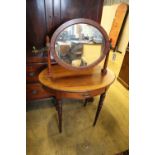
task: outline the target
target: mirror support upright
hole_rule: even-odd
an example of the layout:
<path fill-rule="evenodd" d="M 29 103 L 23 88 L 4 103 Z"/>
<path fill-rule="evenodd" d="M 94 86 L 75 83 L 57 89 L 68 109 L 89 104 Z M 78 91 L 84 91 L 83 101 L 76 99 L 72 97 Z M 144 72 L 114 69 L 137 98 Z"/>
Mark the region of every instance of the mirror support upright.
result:
<path fill-rule="evenodd" d="M 51 46 L 48 51 L 48 74 L 50 77 L 51 73 L 51 60 L 50 56 Z"/>
<path fill-rule="evenodd" d="M 47 70 L 47 75 L 48 77 L 52 77 L 54 78 L 58 76 L 62 76 L 61 73 L 56 71 L 58 68 L 54 66 L 51 64 L 51 54 L 54 59 L 61 67 L 59 67 L 60 70 L 63 68 L 65 69 L 66 73 L 64 76 L 72 76 L 80 73 L 75 71 L 82 71 L 82 74 L 84 74 L 84 69 L 86 74 L 91 74 L 91 68 L 95 67 L 98 64 L 102 61 L 104 60 L 104 64 L 103 67 L 101 66 L 99 72 L 101 72 L 102 75 L 106 74 L 107 73 L 107 65 L 108 65 L 109 53 L 110 51 L 111 40 L 110 41 L 108 36 L 105 30 L 98 23 L 95 22 L 96 21 L 90 20 L 90 19 L 83 19 L 83 18 L 73 19 L 64 23 L 54 33 L 51 39 L 50 47 L 48 51 L 48 70 Z M 71 40 L 69 41 L 73 44 L 71 44 L 71 47 L 69 46 L 69 50 L 67 50 L 68 46 L 67 43 L 65 44 L 63 42 L 68 39 L 67 38 L 63 38 L 64 34 L 66 34 L 65 32 L 64 34 L 62 32 L 68 28 L 76 24 L 76 25 L 79 25 L 82 24 L 86 26 L 83 29 L 87 26 L 92 32 L 94 31 L 95 28 L 95 32 L 98 32 L 98 35 L 102 37 L 98 37 L 99 39 L 94 39 L 91 35 L 85 35 L 85 33 L 83 32 L 83 38 L 82 35 L 76 38 L 74 33 L 72 34 L 69 33 L 69 35 L 73 35 Z M 95 61 L 91 61 L 91 63 L 89 65 L 86 60 L 86 62 L 84 58 L 82 58 L 81 53 L 84 52 L 83 47 L 86 44 L 88 46 L 89 45 L 95 45 L 96 48 L 96 44 L 97 46 L 101 46 L 101 51 L 100 57 L 96 58 Z M 68 56 L 67 54 L 69 53 L 70 54 L 69 61 L 65 61 L 67 60 L 66 57 L 63 54 L 66 54 Z M 79 45 L 77 44 L 77 41 L 78 41 L 79 44 L 82 45 L 79 47 Z M 58 48 L 61 45 L 61 47 L 64 47 L 60 50 L 60 48 Z M 77 55 L 75 55 L 75 52 L 72 51 L 77 51 Z M 80 62 L 81 64 L 79 65 L 79 57 L 80 57 Z M 67 51 L 68 53 L 67 54 L 65 53 Z M 64 53 L 60 56 L 61 53 Z M 71 64 L 74 62 L 74 65 Z M 82 46 L 82 50 L 81 50 L 81 46 Z M 93 54 L 93 52 L 89 52 Z M 74 38 L 77 40 L 74 40 Z M 87 55 L 88 55 L 88 52 L 87 52 Z M 78 58 L 78 59 L 75 59 L 75 58 Z M 75 60 L 78 60 L 78 61 L 75 61 Z M 63 34 L 62 36 L 61 33 Z M 92 29 L 91 27 L 93 27 Z M 93 32 L 92 34 L 94 34 Z M 57 43 L 59 41 L 59 43 Z M 91 47 L 89 47 L 91 49 Z M 62 57 L 63 55 L 64 57 Z M 62 58 L 64 58 L 63 60 Z M 69 71 L 70 69 L 71 71 Z M 58 52 L 59 51 L 59 53 Z M 61 53 L 60 52 L 61 51 Z"/>
<path fill-rule="evenodd" d="M 107 72 L 108 60 L 109 60 L 110 48 L 109 48 L 108 52 L 105 58 L 103 69 L 101 71 L 104 76 Z M 111 39 L 109 40 L 110 46 L 111 48 L 111 44 L 112 40 Z"/>

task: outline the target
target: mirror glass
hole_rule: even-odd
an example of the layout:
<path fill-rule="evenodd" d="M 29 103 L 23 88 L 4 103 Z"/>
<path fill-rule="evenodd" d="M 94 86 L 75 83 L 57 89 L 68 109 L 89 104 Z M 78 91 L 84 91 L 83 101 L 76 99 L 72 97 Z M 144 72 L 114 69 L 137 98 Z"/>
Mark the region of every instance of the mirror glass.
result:
<path fill-rule="evenodd" d="M 87 24 L 74 24 L 64 29 L 58 36 L 55 43 L 55 50 L 58 57 L 64 63 L 70 64 L 71 66 L 78 67 L 86 66 L 90 65 L 96 61 L 103 55 L 103 51 L 105 47 L 105 40 L 101 32 L 95 27 L 91 25 Z"/>

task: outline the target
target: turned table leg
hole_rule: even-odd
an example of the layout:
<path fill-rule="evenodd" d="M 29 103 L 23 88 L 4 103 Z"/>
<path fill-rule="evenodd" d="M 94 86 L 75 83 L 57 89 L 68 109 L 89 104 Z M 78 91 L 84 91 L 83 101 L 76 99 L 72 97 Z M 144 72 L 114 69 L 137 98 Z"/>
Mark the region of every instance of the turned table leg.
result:
<path fill-rule="evenodd" d="M 57 112 L 58 110 L 58 106 L 56 97 L 53 97 L 54 103 L 54 105 Z"/>
<path fill-rule="evenodd" d="M 59 127 L 59 131 L 61 134 L 62 130 L 62 101 L 60 100 L 56 100 L 56 104 L 58 104 L 56 106 L 58 114 L 58 122 L 59 124 L 58 123 Z"/>
<path fill-rule="evenodd" d="M 86 98 L 84 102 L 84 108 L 86 106 L 88 102 L 93 102 L 94 100 L 94 98 Z"/>
<path fill-rule="evenodd" d="M 102 107 L 105 96 L 105 93 L 104 93 L 102 94 L 101 94 L 98 106 L 95 118 L 93 125 L 94 126 L 95 126 L 100 112 Z"/>
<path fill-rule="evenodd" d="M 84 107 L 87 105 L 88 101 L 87 97 L 84 102 Z"/>

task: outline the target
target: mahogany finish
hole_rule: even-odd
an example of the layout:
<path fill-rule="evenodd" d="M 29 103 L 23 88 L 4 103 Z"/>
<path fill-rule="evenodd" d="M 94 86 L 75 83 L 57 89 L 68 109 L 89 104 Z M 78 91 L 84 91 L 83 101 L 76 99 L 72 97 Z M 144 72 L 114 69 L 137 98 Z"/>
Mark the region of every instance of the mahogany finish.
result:
<path fill-rule="evenodd" d="M 78 19 L 74 19 L 67 22 L 66 22 L 59 27 L 54 33 L 51 40 L 51 53 L 52 54 L 48 55 L 49 62 L 51 58 L 50 55 L 53 55 L 55 60 L 62 66 L 68 69 L 73 70 L 85 70 L 91 68 L 95 66 L 102 61 L 109 52 L 110 50 L 110 42 L 108 36 L 106 32 L 98 23 L 94 21 L 89 19 L 79 18 Z M 89 65 L 88 66 L 74 67 L 66 63 L 62 62 L 58 56 L 57 55 L 55 48 L 56 41 L 59 34 L 66 28 L 72 25 L 77 24 L 82 24 L 80 23 L 85 24 L 91 25 L 96 28 L 100 31 L 102 35 L 105 40 L 105 46 L 102 50 L 103 54 L 101 55 L 99 59 L 96 60 L 96 61 Z"/>
<path fill-rule="evenodd" d="M 32 47 L 34 46 L 38 49 L 45 47 L 45 38 L 47 34 L 51 39 L 51 37 L 53 33 L 60 25 L 69 20 L 76 18 L 86 18 L 91 19 L 99 23 L 100 23 L 101 19 L 103 4 L 104 0 L 84 0 L 86 1 L 80 0 L 26 0 L 26 41 L 27 71 L 29 72 L 29 66 L 33 63 L 46 63 L 47 65 L 47 52 L 35 54 L 36 53 L 32 53 Z M 27 78 L 27 84 L 29 85 L 28 88 L 32 87 L 33 90 L 33 84 L 40 84 L 33 81 L 37 82 L 37 77 L 33 78 L 31 78 L 31 74 L 33 77 L 33 73 L 30 73 L 30 77 L 28 77 Z M 32 97 L 31 93 L 27 93 L 27 100 L 37 99 L 36 98 Z M 40 71 L 40 67 L 38 67 L 38 71 L 36 66 L 34 64 L 34 69 L 35 73 Z M 44 96 L 38 93 L 37 98 L 38 99 L 40 99 Z M 52 61 L 51 63 L 56 63 Z"/>
<path fill-rule="evenodd" d="M 41 70 L 45 68 L 47 65 L 48 64 L 42 63 L 29 63 L 31 64 L 27 64 L 26 71 L 26 78 L 27 82 L 30 82 L 28 83 L 33 82 L 38 82 L 38 76 Z"/>
<path fill-rule="evenodd" d="M 35 46 L 38 48 L 42 48 L 44 45 L 45 36 L 47 32 L 46 29 L 46 22 L 45 11 L 44 0 L 27 0 L 26 3 L 26 36 L 26 46 L 27 56 L 32 55 L 31 50 L 32 52 L 32 47 Z"/>
<path fill-rule="evenodd" d="M 50 91 L 50 92 L 43 87 L 40 83 L 30 83 L 26 85 L 26 100 L 29 101 L 35 100 L 39 99 L 52 97 L 54 95 L 52 91 Z"/>
<path fill-rule="evenodd" d="M 104 0 L 84 0 L 86 1 L 80 0 L 31 0 L 27 0 L 26 3 L 26 33 L 27 37 L 26 38 L 27 56 L 32 56 L 32 47 L 35 46 L 38 48 L 40 48 L 44 47 L 45 40 L 45 36 L 48 35 L 51 37 L 53 33 L 59 26 L 65 22 L 75 18 L 86 18 L 91 19 L 99 23 L 101 22 L 101 18 Z"/>
<path fill-rule="evenodd" d="M 57 108 L 58 114 L 59 127 L 59 131 L 61 134 L 62 130 L 62 102 L 59 98 L 58 100 L 56 99 Z"/>
<path fill-rule="evenodd" d="M 102 108 L 103 103 L 105 96 L 105 92 L 101 94 L 98 106 L 97 111 L 95 116 L 95 120 L 94 121 L 93 126 L 95 126 L 100 112 Z"/>
<path fill-rule="evenodd" d="M 26 62 L 27 64 L 32 63 L 47 63 L 48 58 L 46 57 L 28 57 L 26 60 Z"/>
<path fill-rule="evenodd" d="M 41 84 L 45 86 L 49 92 L 53 92 L 53 96 L 56 98 L 57 102 L 57 106 L 59 125 L 59 130 L 61 133 L 62 129 L 62 104 L 61 100 L 64 98 L 82 99 L 86 100 L 85 104 L 85 106 L 88 99 L 97 95 L 101 95 L 99 103 L 97 113 L 96 111 L 96 116 L 94 121 L 94 125 L 96 124 L 98 117 L 102 107 L 104 96 L 104 95 L 109 87 L 114 81 L 115 79 L 115 75 L 112 71 L 108 70 L 107 69 L 107 73 L 104 76 L 100 73 L 102 72 L 97 72 L 95 69 L 92 75 L 84 75 L 80 77 L 81 78 L 74 76 L 76 77 L 62 78 L 54 79 L 48 76 L 48 68 L 45 68 L 39 75 L 39 80 L 41 83 Z"/>
<path fill-rule="evenodd" d="M 84 107 L 87 105 L 88 101 L 88 99 L 86 98 L 84 103 Z"/>
<path fill-rule="evenodd" d="M 75 93 L 80 92 L 78 93 L 93 91 L 99 90 L 106 87 L 111 85 L 115 78 L 115 74 L 111 71 L 108 69 L 106 74 L 104 76 L 99 72 L 96 70 L 95 69 L 93 73 L 90 77 L 90 75 L 86 76 L 79 76 L 82 78 L 76 77 L 78 76 L 66 78 L 54 79 L 52 79 L 52 78 L 48 76 L 48 70 L 46 67 L 39 75 L 39 81 L 45 86 L 51 89 L 58 90 L 59 92 L 62 91 L 62 93 L 66 91 L 72 93 L 77 92 Z"/>
<path fill-rule="evenodd" d="M 90 68 L 86 70 L 80 70 L 80 72 L 78 72 L 75 70 L 69 70 L 59 65 L 49 65 L 51 66 L 50 71 L 50 77 L 52 77 L 54 79 L 66 77 L 71 77 L 76 76 L 78 77 L 82 75 L 89 75 L 93 74 L 94 70 L 95 71 L 99 73 L 100 73 L 102 69 L 102 66 L 95 66 L 94 68 Z"/>

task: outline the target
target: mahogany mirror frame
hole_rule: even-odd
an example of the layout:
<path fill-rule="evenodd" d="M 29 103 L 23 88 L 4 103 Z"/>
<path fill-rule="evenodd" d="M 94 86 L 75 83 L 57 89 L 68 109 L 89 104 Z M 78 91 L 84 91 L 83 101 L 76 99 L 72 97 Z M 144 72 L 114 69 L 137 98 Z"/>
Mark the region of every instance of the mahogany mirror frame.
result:
<path fill-rule="evenodd" d="M 51 43 L 50 48 L 48 55 L 48 63 L 49 61 L 48 65 L 50 65 L 51 57 L 51 55 L 52 55 L 57 63 L 62 66 L 66 68 L 66 69 L 73 70 L 85 70 L 91 68 L 95 66 L 102 61 L 109 52 L 110 50 L 110 42 L 107 34 L 105 30 L 96 22 L 92 20 L 83 18 L 76 18 L 78 19 L 74 19 L 66 22 L 59 27 L 58 28 L 54 33 L 51 39 Z M 105 40 L 105 46 L 102 50 L 103 54 L 101 55 L 99 59 L 98 59 L 91 64 L 87 66 L 82 66 L 78 67 L 72 66 L 66 63 L 65 63 L 61 60 L 60 59 L 57 55 L 55 48 L 55 44 L 57 40 L 57 38 L 61 32 L 65 29 L 70 26 L 74 25 L 76 24 L 87 24 L 92 26 L 98 29 L 102 35 Z M 51 68 L 50 66 L 48 67 Z"/>

